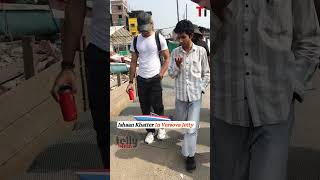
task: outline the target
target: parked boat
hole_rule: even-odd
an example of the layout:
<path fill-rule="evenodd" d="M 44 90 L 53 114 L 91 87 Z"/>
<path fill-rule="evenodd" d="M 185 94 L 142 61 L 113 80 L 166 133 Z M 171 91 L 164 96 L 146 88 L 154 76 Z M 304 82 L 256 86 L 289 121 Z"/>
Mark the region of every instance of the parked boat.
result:
<path fill-rule="evenodd" d="M 122 73 L 126 73 L 130 70 L 129 69 L 126 63 L 110 63 L 110 73 L 114 73 L 117 74 Z"/>

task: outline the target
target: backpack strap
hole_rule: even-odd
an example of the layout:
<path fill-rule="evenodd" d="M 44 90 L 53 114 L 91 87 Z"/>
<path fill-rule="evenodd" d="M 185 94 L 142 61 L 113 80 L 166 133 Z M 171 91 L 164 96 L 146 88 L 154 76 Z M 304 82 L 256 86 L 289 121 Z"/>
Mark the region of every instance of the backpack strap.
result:
<path fill-rule="evenodd" d="M 161 50 L 160 38 L 159 37 L 160 32 L 158 31 L 156 31 L 155 36 L 157 47 L 159 54 Z"/>
<path fill-rule="evenodd" d="M 156 31 L 155 34 L 156 43 L 158 51 L 158 55 L 160 60 L 161 67 L 163 65 L 164 61 L 164 60 L 161 54 L 161 49 L 160 38 L 159 37 L 160 31 Z"/>
<path fill-rule="evenodd" d="M 139 36 L 135 36 L 133 42 L 133 46 L 136 53 L 139 54 L 138 50 L 137 49 L 137 37 Z"/>

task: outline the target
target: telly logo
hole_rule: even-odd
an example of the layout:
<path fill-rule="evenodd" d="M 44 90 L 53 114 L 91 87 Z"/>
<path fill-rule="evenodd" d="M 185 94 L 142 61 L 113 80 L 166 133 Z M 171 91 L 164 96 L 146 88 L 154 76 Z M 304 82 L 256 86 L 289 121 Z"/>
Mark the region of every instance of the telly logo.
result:
<path fill-rule="evenodd" d="M 197 6 L 196 8 L 198 11 L 198 16 L 201 17 L 202 17 L 202 10 L 205 12 L 203 13 L 205 18 L 207 15 L 207 11 L 204 7 L 200 6 Z"/>
<path fill-rule="evenodd" d="M 138 145 L 138 139 L 134 137 L 130 136 L 117 136 L 116 138 L 116 142 L 119 148 L 128 149 L 136 148 Z"/>

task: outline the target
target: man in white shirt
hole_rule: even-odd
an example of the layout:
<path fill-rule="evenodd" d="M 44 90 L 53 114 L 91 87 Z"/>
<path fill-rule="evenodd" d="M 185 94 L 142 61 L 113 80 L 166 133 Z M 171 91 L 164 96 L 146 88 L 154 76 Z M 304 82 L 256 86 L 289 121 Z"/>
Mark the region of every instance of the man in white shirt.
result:
<path fill-rule="evenodd" d="M 192 41 L 194 33 L 194 27 L 191 21 L 185 20 L 181 20 L 176 26 L 174 30 L 181 45 L 181 46 L 174 49 L 171 55 L 171 59 L 168 72 L 171 77 L 175 79 L 176 101 L 176 120 L 183 121 L 194 121 L 196 125 L 196 128 L 188 129 L 185 133 L 182 148 L 182 153 L 185 158 L 186 156 L 186 170 L 189 171 L 194 170 L 196 167 L 195 157 L 197 140 L 197 134 L 200 118 L 201 98 L 210 80 L 210 70 L 207 57 L 207 53 L 204 47 L 195 45 Z"/>
<path fill-rule="evenodd" d="M 165 38 L 159 33 L 159 38 L 161 49 L 159 53 L 156 38 L 156 33 L 154 32 L 153 23 L 151 15 L 145 12 L 141 12 L 138 16 L 138 30 L 142 33 L 138 35 L 136 41 L 136 46 L 134 46 L 134 42 L 132 42 L 130 50 L 132 55 L 130 69 L 130 80 L 129 84 L 127 88 L 127 93 L 130 89 L 134 89 L 133 83 L 133 79 L 136 73 L 137 61 L 139 57 L 139 69 L 137 75 L 137 82 L 138 94 L 141 108 L 143 115 L 150 115 L 152 107 L 155 114 L 160 115 L 164 115 L 164 108 L 162 98 L 162 91 L 161 80 L 168 68 L 169 60 L 169 51 L 166 42 Z M 149 144 L 154 141 L 155 129 L 147 129 L 147 134 L 145 140 L 145 142 Z M 157 136 L 158 139 L 165 139 L 165 129 L 159 129 Z M 160 53 L 164 58 L 164 62 L 161 67 Z"/>
<path fill-rule="evenodd" d="M 87 72 L 87 84 L 90 108 L 92 117 L 97 135 L 97 142 L 102 158 L 104 168 L 109 169 L 110 167 L 110 139 L 109 134 L 110 124 L 107 115 L 109 111 L 108 106 L 109 101 L 108 98 L 108 78 L 105 78 L 109 71 L 108 66 L 109 62 L 107 60 L 109 57 L 108 32 L 108 8 L 107 0 L 93 0 L 92 20 L 90 25 L 89 44 L 86 49 L 85 56 L 85 61 Z M 73 92 L 76 93 L 75 75 L 73 70 L 75 53 L 80 43 L 86 10 L 86 0 L 67 0 L 66 3 L 65 17 L 63 47 L 62 51 L 63 55 L 63 60 L 61 65 L 62 69 L 56 79 L 51 92 L 57 102 L 59 99 L 58 91 L 63 85 L 68 84 L 72 87 Z"/>

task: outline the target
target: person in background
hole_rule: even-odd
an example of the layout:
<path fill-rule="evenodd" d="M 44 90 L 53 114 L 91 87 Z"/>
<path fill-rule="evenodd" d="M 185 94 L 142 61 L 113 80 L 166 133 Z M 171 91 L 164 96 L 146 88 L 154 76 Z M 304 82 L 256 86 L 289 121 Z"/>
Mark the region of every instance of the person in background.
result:
<path fill-rule="evenodd" d="M 204 39 L 203 34 L 200 30 L 200 28 L 196 25 L 194 25 L 194 34 L 192 39 L 193 43 L 199 46 L 204 47 L 207 53 L 207 56 L 209 64 L 210 66 L 210 55 L 209 48 L 207 44 L 203 39 Z"/>

